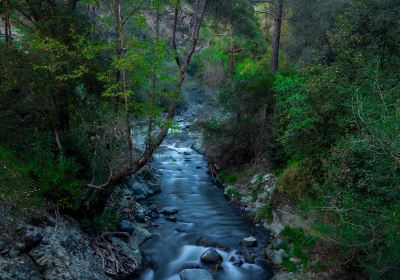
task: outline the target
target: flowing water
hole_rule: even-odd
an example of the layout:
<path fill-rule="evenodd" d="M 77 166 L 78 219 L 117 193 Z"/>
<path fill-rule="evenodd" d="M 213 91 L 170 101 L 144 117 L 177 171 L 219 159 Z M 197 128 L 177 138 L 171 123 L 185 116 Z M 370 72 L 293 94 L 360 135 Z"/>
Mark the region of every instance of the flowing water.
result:
<path fill-rule="evenodd" d="M 210 267 L 206 268 L 213 275 L 216 280 L 255 280 L 268 279 L 272 277 L 271 269 L 257 263 L 245 263 L 240 266 L 233 265 L 232 260 L 244 259 L 240 252 L 240 241 L 251 234 L 256 235 L 260 247 L 265 235 L 261 238 L 252 226 L 244 221 L 240 212 L 229 203 L 224 197 L 221 188 L 216 185 L 211 177 L 207 172 L 207 164 L 203 156 L 192 149 L 193 136 L 185 128 L 188 123 L 180 122 L 181 129 L 179 133 L 170 134 L 154 157 L 153 166 L 162 172 L 163 176 L 162 185 L 162 192 L 144 201 L 146 205 L 155 204 L 160 209 L 164 207 L 173 207 L 179 209 L 178 213 L 173 215 L 178 219 L 174 222 L 166 220 L 164 214 L 154 221 L 159 226 L 153 229 L 153 237 L 143 244 L 142 251 L 148 261 L 148 268 L 140 278 L 142 280 L 179 280 L 179 272 L 185 267 L 192 267 L 201 266 L 200 255 L 209 248 L 210 244 L 197 245 L 200 238 L 218 243 L 213 245 L 224 249 L 215 248 L 223 256 L 222 270 L 216 272 Z"/>

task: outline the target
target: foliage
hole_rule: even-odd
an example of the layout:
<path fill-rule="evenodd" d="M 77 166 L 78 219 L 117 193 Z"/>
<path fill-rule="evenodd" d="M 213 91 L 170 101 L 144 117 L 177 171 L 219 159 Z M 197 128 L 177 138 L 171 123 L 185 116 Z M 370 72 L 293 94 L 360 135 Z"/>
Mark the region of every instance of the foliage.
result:
<path fill-rule="evenodd" d="M 291 261 L 290 258 L 293 257 L 299 258 L 301 262 L 300 267 L 304 269 L 308 267 L 310 258 L 311 252 L 316 243 L 318 239 L 308 234 L 301 228 L 295 228 L 287 226 L 283 229 L 280 235 L 283 239 L 281 244 L 278 249 L 284 249 L 288 255 L 283 258 L 283 262 L 282 266 L 287 269 L 291 271 L 298 271 L 298 266 Z"/>
<path fill-rule="evenodd" d="M 226 190 L 226 196 L 231 199 L 239 199 L 240 197 L 240 193 L 233 187 L 228 187 Z"/>
<path fill-rule="evenodd" d="M 42 136 L 33 135 L 37 138 L 32 141 L 33 149 L 32 147 L 33 156 L 27 165 L 29 172 L 36 182 L 37 182 L 41 196 L 45 197 L 51 200 L 58 202 L 62 208 L 67 208 L 75 210 L 79 208 L 84 196 L 82 184 L 77 178 L 80 168 L 75 159 L 67 156 L 61 152 L 57 156 L 51 149 L 51 138 L 49 134 Z"/>
<path fill-rule="evenodd" d="M 256 210 L 255 215 L 256 220 L 260 220 L 265 219 L 268 223 L 272 223 L 273 220 L 272 207 L 270 203 L 265 203 L 264 205 Z"/>
<path fill-rule="evenodd" d="M 91 223 L 91 227 L 95 232 L 110 231 L 116 231 L 122 219 L 115 210 L 111 209 L 106 209 L 102 214 L 96 217 L 95 218 Z"/>

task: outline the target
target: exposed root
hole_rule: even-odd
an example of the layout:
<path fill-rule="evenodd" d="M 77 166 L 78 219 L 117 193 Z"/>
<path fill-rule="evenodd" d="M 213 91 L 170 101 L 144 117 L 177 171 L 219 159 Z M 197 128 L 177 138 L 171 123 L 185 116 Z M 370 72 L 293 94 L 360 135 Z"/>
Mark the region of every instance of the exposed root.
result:
<path fill-rule="evenodd" d="M 113 243 L 112 238 L 113 237 L 125 238 L 128 239 L 130 234 L 123 232 L 106 232 L 94 240 L 93 245 L 96 253 L 99 257 L 101 261 L 102 267 L 106 274 L 117 277 L 121 275 L 129 275 L 133 274 L 137 271 L 138 267 L 136 260 L 124 252 L 120 245 Z"/>

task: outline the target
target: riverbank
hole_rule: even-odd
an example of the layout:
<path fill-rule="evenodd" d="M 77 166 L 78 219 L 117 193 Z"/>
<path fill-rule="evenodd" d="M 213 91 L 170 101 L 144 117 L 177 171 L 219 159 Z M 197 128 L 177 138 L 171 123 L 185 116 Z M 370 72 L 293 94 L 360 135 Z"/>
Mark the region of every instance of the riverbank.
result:
<path fill-rule="evenodd" d="M 210 153 L 213 149 L 202 133 L 202 119 L 198 122 L 194 124 L 192 130 L 197 135 L 194 148 L 205 155 L 208 165 L 209 172 L 224 191 L 225 197 L 236 207 L 244 212 L 251 222 L 257 227 L 262 228 L 269 233 L 267 245 L 263 249 L 264 257 L 276 268 L 276 273 L 272 279 L 276 280 L 297 279 L 320 279 L 324 280 L 339 279 L 346 279 L 338 267 L 334 264 L 336 247 L 326 243 L 312 226 L 313 222 L 312 217 L 304 217 L 291 201 L 285 199 L 285 194 L 280 191 L 283 187 L 280 183 L 280 178 L 269 170 L 256 165 L 248 165 L 224 170 L 220 168 L 217 157 Z"/>
<path fill-rule="evenodd" d="M 4 241 L 0 242 L 0 278 L 5 280 L 56 279 L 68 280 L 77 279 L 93 279 L 100 280 L 133 278 L 141 274 L 144 264 L 139 246 L 151 236 L 148 229 L 153 226 L 151 222 L 151 216 L 156 210 L 149 209 L 136 202 L 137 199 L 146 197 L 159 191 L 161 180 L 156 171 L 148 167 L 138 174 L 127 179 L 120 187 L 116 188 L 108 203 L 106 213 L 110 216 L 102 215 L 96 222 L 98 227 L 108 227 L 115 226 L 114 230 L 104 231 L 100 234 L 87 230 L 84 221 L 78 222 L 70 216 L 53 213 L 44 213 L 40 218 L 29 223 L 21 222 L 16 225 L 16 231 L 10 234 L 8 242 Z"/>

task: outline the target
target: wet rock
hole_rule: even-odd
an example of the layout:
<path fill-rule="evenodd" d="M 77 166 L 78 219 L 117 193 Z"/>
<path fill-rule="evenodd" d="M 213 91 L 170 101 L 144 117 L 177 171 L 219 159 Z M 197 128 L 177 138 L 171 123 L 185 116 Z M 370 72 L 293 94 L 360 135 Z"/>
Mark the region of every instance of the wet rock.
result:
<path fill-rule="evenodd" d="M 14 258 L 18 256 L 21 252 L 14 249 L 10 249 L 8 252 L 8 255 L 12 258 Z"/>
<path fill-rule="evenodd" d="M 16 243 L 12 246 L 12 250 L 14 250 L 21 253 L 22 251 L 23 253 L 26 249 L 26 247 L 24 243 L 16 242 L 18 243 Z"/>
<path fill-rule="evenodd" d="M 71 219 L 60 217 L 58 220 L 58 224 L 57 228 L 51 227 L 46 227 L 43 232 L 43 240 L 28 253 L 42 273 L 42 278 L 48 280 L 70 280 L 77 279 L 88 280 L 90 279 L 105 280 L 111 279 L 105 275 L 100 264 L 100 260 L 95 257 L 95 253 L 91 246 L 90 238 L 81 231 L 78 223 Z"/>
<path fill-rule="evenodd" d="M 257 239 L 254 237 L 250 236 L 250 237 L 245 238 L 241 241 L 241 245 L 245 247 L 255 247 L 257 244 Z"/>
<path fill-rule="evenodd" d="M 183 264 L 180 270 L 183 271 L 181 270 L 190 269 L 201 269 L 201 265 L 199 263 L 195 262 L 190 262 Z"/>
<path fill-rule="evenodd" d="M 201 166 L 197 166 L 196 169 L 201 169 L 202 167 Z"/>
<path fill-rule="evenodd" d="M 219 263 L 217 263 L 216 265 L 215 263 L 214 270 L 215 271 L 222 271 L 223 270 L 223 266 Z"/>
<path fill-rule="evenodd" d="M 149 209 L 154 213 L 158 213 L 158 209 L 156 205 L 155 204 L 151 204 L 153 205 L 150 205 Z"/>
<path fill-rule="evenodd" d="M 185 152 L 184 150 L 183 155 L 190 155 L 190 152 L 186 151 Z"/>
<path fill-rule="evenodd" d="M 200 260 L 204 263 L 210 264 L 221 263 L 223 259 L 222 257 L 215 249 L 211 248 L 209 249 L 201 255 Z"/>
<path fill-rule="evenodd" d="M 255 263 L 255 258 L 256 258 L 255 254 L 250 252 L 246 250 L 245 249 L 243 256 L 244 254 L 244 258 L 247 263 Z"/>
<path fill-rule="evenodd" d="M 161 178 L 158 173 L 151 169 L 145 168 L 142 172 L 134 176 L 129 177 L 126 182 L 123 190 L 126 195 L 130 195 L 134 198 L 139 199 L 145 198 L 150 196 L 161 191 Z"/>
<path fill-rule="evenodd" d="M 120 231 L 130 233 L 128 234 L 132 234 L 134 232 L 134 228 L 133 224 L 130 221 L 124 220 L 122 221 L 121 222 L 119 227 L 120 229 Z"/>
<path fill-rule="evenodd" d="M 214 279 L 211 275 L 210 273 L 203 269 L 186 269 L 182 271 L 179 274 L 181 280 L 212 280 Z"/>
<path fill-rule="evenodd" d="M 140 211 L 136 213 L 135 216 L 135 220 L 140 223 L 145 223 L 146 221 L 146 216 L 144 212 L 142 211 Z"/>
<path fill-rule="evenodd" d="M 128 243 L 118 238 L 114 237 L 112 239 L 113 244 L 115 244 L 122 249 L 120 253 L 124 259 L 130 258 L 130 263 L 131 261 L 134 268 L 126 269 L 118 274 L 118 278 L 124 279 L 128 278 L 131 279 L 139 275 L 140 272 L 143 265 L 143 259 L 139 247 L 144 241 L 150 238 L 151 234 L 140 224 L 134 224 L 135 231 L 134 229 L 134 234 L 129 237 Z"/>
<path fill-rule="evenodd" d="M 244 263 L 244 261 L 240 258 L 239 258 L 236 256 L 231 256 L 229 259 L 230 262 L 234 265 L 239 267 L 243 265 Z"/>
<path fill-rule="evenodd" d="M 2 256 L 8 254 L 9 253 L 9 249 L 7 248 L 3 249 L 1 252 L 0 250 L 0 255 Z"/>
<path fill-rule="evenodd" d="M 174 216 L 167 216 L 165 219 L 168 221 L 173 222 L 177 222 L 177 218 Z"/>
<path fill-rule="evenodd" d="M 163 208 L 158 212 L 165 215 L 173 215 L 179 212 L 179 209 L 171 207 L 164 207 L 166 208 Z"/>
<path fill-rule="evenodd" d="M 37 227 L 32 226 L 28 226 L 26 229 L 26 233 L 24 237 L 23 238 L 25 245 L 27 249 L 30 249 L 37 245 L 43 238 L 42 231 L 42 229 Z"/>
<path fill-rule="evenodd" d="M 154 213 L 151 214 L 151 218 L 154 219 L 156 219 L 160 217 L 161 216 L 157 213 L 152 212 Z"/>
<path fill-rule="evenodd" d="M 0 251 L 1 251 L 5 250 L 7 246 L 6 242 L 5 242 L 1 240 L 0 241 Z"/>
<path fill-rule="evenodd" d="M 229 246 L 226 246 L 226 245 L 219 242 L 209 240 L 209 239 L 205 237 L 202 237 L 198 239 L 196 243 L 197 245 L 205 247 L 214 247 L 226 250 L 230 249 L 229 248 Z"/>
<path fill-rule="evenodd" d="M 37 269 L 34 263 L 29 257 L 28 255 L 23 255 L 13 258 L 0 258 L 0 279 L 5 280 L 39 280 L 43 279 L 41 275 Z"/>

